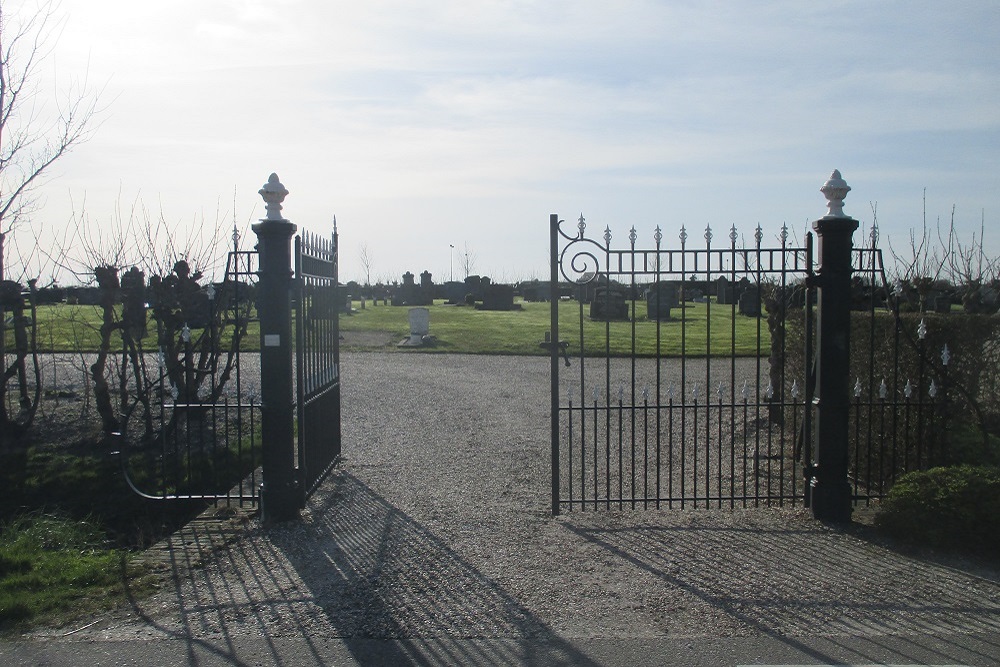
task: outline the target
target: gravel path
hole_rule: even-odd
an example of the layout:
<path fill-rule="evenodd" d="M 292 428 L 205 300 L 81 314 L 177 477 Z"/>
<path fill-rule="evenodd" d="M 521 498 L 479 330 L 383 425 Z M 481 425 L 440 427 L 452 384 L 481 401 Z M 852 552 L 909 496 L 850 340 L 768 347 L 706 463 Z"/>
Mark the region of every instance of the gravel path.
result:
<path fill-rule="evenodd" d="M 542 642 L 553 652 L 540 662 L 575 662 L 565 637 L 714 637 L 768 635 L 780 637 L 939 634 L 1000 630 L 1000 572 L 959 561 L 944 563 L 908 555 L 880 544 L 860 525 L 843 531 L 814 522 L 800 510 L 577 512 L 554 518 L 549 515 L 548 360 L 540 358 L 374 353 L 350 353 L 343 356 L 345 459 L 317 492 L 300 522 L 265 528 L 254 518 L 227 548 L 213 550 L 210 526 L 178 534 L 171 545 L 172 583 L 158 594 L 105 617 L 76 636 L 101 640 L 184 636 L 224 641 L 241 637 L 369 637 L 400 638 L 471 637 L 499 640 L 491 650 L 509 651 L 520 643 Z M 491 660 L 516 662 L 524 656 L 512 654 Z"/>

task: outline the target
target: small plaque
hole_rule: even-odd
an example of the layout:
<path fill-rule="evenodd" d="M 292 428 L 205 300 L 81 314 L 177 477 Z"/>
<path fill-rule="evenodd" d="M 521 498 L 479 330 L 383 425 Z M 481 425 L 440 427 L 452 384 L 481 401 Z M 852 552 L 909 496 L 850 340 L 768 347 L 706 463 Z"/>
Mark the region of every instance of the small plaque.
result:
<path fill-rule="evenodd" d="M 264 347 L 277 347 L 281 345 L 281 336 L 278 334 L 265 334 L 264 339 Z"/>

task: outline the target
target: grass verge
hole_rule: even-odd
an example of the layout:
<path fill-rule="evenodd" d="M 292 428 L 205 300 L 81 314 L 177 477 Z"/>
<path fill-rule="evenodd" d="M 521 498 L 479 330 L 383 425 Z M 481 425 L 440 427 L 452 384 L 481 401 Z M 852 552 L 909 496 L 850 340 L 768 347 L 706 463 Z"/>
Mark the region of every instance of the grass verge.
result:
<path fill-rule="evenodd" d="M 155 589 L 155 578 L 146 567 L 135 562 L 127 551 L 110 547 L 97 522 L 92 519 L 80 520 L 33 511 L 17 517 L 0 527 L 0 632 L 9 632 L 37 623 L 61 624 L 116 605 L 125 600 L 126 581 L 131 592 L 142 595 Z"/>

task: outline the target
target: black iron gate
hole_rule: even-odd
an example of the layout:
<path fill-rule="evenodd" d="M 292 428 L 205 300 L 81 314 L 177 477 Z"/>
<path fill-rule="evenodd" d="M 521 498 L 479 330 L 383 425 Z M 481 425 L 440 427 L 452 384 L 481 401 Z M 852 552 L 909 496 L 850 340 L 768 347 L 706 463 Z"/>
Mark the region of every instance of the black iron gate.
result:
<path fill-rule="evenodd" d="M 568 509 L 737 506 L 800 502 L 803 496 L 802 468 L 810 465 L 808 396 L 812 349 L 811 235 L 802 246 L 790 245 L 786 228 L 777 247 L 766 247 L 759 227 L 749 248 L 739 245 L 736 227 L 730 229 L 728 245 L 714 246 L 712 229 L 705 229 L 703 245 L 689 244 L 687 230 L 680 229 L 678 248 L 667 246 L 658 227 L 650 249 L 639 248 L 633 227 L 626 249 L 613 249 L 610 228 L 599 242 L 586 237 L 586 222 L 581 215 L 575 234 L 566 234 L 556 216 L 551 219 L 551 328 L 565 356 L 552 358 L 552 511 Z M 783 361 L 792 347 L 803 362 L 794 372 Z"/>
<path fill-rule="evenodd" d="M 339 348 L 339 312 L 342 305 L 338 295 L 337 231 L 335 226 L 332 237 L 327 239 L 304 232 L 295 240 L 295 274 L 297 279 L 296 326 L 297 458 L 298 478 L 306 496 L 314 490 L 341 452 Z"/>
<path fill-rule="evenodd" d="M 236 230 L 223 282 L 202 287 L 191 281 L 180 286 L 181 302 L 163 311 L 191 319 L 178 330 L 158 330 L 158 363 L 148 365 L 141 353 L 131 355 L 140 383 L 132 391 L 131 405 L 118 438 L 123 472 L 131 488 L 143 497 L 160 500 L 182 499 L 229 500 L 263 505 L 265 515 L 278 520 L 293 517 L 335 462 L 341 452 L 339 314 L 343 304 L 339 297 L 336 223 L 329 239 L 303 231 L 291 250 L 288 242 L 296 227 L 278 215 L 286 191 L 273 174 L 261 192 L 268 204 L 268 217 L 253 227 L 259 242 L 253 251 L 240 250 Z M 242 352 L 254 324 L 260 326 L 260 355 Z M 146 366 L 156 369 L 147 380 Z M 123 381 L 121 394 L 129 392 Z"/>
<path fill-rule="evenodd" d="M 901 473 L 948 462 L 949 414 L 977 412 L 976 398 L 966 390 L 962 411 L 949 402 L 951 356 L 945 314 L 931 315 L 913 286 L 889 285 L 874 227 L 865 248 L 842 246 L 849 277 L 839 293 L 815 271 L 812 233 L 800 245 L 790 244 L 788 230 L 783 227 L 774 246 L 765 246 L 763 231 L 757 227 L 751 244 L 743 245 L 734 226 L 724 246 L 714 246 L 710 227 L 696 246 L 682 227 L 675 247 L 668 247 L 658 226 L 650 248 L 639 247 L 634 227 L 623 250 L 612 247 L 612 231 L 606 228 L 600 241 L 588 238 L 582 215 L 574 233 L 566 233 L 556 215 L 550 219 L 551 264 L 551 407 L 552 509 L 671 508 L 811 504 L 818 466 L 817 451 L 825 436 L 820 425 L 818 332 L 823 320 L 815 307 L 818 283 L 825 285 L 827 299 L 851 304 L 827 340 L 850 349 L 848 362 L 825 371 L 851 390 L 842 397 L 844 500 L 864 503 L 884 496 Z M 825 398 L 837 408 L 838 396 Z"/>

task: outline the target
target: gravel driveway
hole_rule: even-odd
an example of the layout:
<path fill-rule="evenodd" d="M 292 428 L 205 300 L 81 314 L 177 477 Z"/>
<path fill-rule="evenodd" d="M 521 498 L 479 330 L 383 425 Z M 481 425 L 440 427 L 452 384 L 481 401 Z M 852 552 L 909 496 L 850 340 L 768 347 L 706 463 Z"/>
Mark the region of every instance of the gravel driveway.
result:
<path fill-rule="evenodd" d="M 496 663 L 521 661 L 523 645 L 542 643 L 550 647 L 540 663 L 575 662 L 566 638 L 781 636 L 791 643 L 806 635 L 869 636 L 965 633 L 1000 630 L 1000 572 L 961 561 L 940 562 L 888 548 L 858 525 L 843 530 L 818 524 L 800 510 L 690 510 L 549 514 L 548 359 L 392 353 L 343 354 L 344 460 L 316 494 L 299 522 L 265 528 L 252 518 L 229 547 L 213 551 L 210 525 L 175 535 L 170 550 L 174 581 L 158 594 L 103 618 L 77 636 L 110 639 L 180 636 L 218 640 L 242 637 L 358 637 L 430 639 L 444 637 L 495 639 Z"/>

